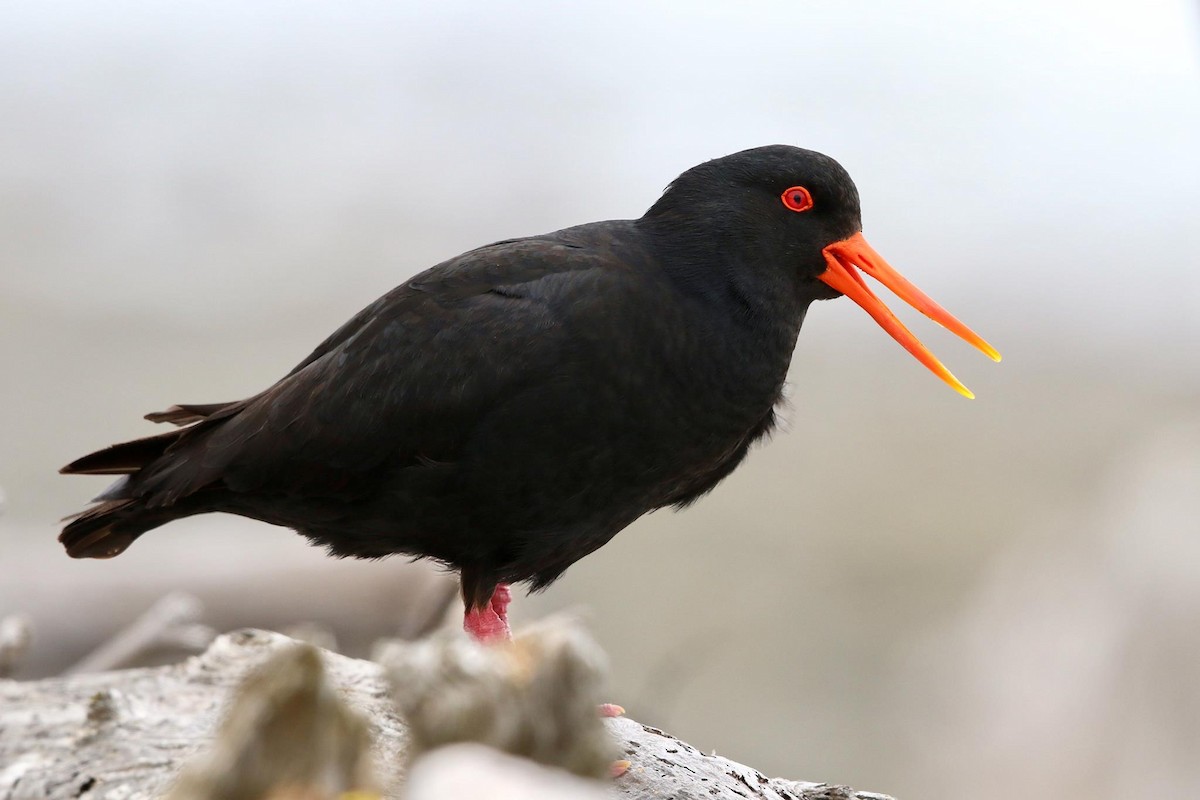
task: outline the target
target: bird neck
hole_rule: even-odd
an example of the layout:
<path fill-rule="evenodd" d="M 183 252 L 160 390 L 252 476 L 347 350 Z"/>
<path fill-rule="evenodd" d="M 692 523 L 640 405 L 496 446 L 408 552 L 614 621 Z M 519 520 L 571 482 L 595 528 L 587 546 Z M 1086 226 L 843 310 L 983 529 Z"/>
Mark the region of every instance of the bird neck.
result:
<path fill-rule="evenodd" d="M 768 325 L 793 330 L 793 341 L 812 298 L 803 289 L 798 275 L 777 263 L 753 241 L 748 241 L 735 221 L 698 221 L 692 217 L 660 216 L 647 215 L 636 222 L 644 232 L 664 271 L 684 293 L 701 298 L 728 309 L 734 319 L 745 325 Z"/>

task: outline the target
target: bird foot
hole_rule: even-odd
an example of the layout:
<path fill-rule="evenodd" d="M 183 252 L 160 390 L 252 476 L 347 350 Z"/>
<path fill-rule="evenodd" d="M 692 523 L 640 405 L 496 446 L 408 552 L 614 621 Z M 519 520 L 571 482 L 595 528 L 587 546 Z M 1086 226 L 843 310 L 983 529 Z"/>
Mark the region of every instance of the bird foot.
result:
<path fill-rule="evenodd" d="M 603 703 L 598 706 L 599 715 L 603 718 L 615 718 L 625 715 L 625 710 L 622 706 L 611 703 Z M 627 772 L 631 765 L 631 762 L 627 760 L 618 760 L 611 763 L 609 769 L 609 777 L 615 779 L 621 777 Z"/>
<path fill-rule="evenodd" d="M 491 598 L 485 606 L 467 610 L 464 617 L 464 630 L 482 643 L 490 643 L 511 640 L 512 636 L 507 617 L 507 609 L 511 601 L 511 592 L 507 584 L 498 584 Z"/>

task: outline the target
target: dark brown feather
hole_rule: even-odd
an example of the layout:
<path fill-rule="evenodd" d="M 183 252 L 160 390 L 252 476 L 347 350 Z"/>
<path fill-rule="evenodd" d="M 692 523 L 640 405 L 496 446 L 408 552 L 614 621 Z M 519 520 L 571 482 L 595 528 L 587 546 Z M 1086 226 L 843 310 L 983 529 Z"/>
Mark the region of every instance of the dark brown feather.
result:
<path fill-rule="evenodd" d="M 117 475 L 132 474 L 163 454 L 169 447 L 177 442 L 184 431 L 172 431 L 167 433 L 113 445 L 80 458 L 60 469 L 60 474 Z"/>
<path fill-rule="evenodd" d="M 144 418 L 149 421 L 157 423 L 167 422 L 179 426 L 185 426 L 205 419 L 237 403 L 224 402 L 226 403 L 200 404 L 181 404 L 173 405 L 164 411 L 146 414 Z"/>
<path fill-rule="evenodd" d="M 107 501 L 65 519 L 71 520 L 59 537 L 69 556 L 76 558 L 110 558 L 120 554 L 137 538 L 138 533 L 126 531 L 120 532 L 113 529 L 123 516 L 120 512 L 134 504 L 133 500 L 122 499 Z"/>

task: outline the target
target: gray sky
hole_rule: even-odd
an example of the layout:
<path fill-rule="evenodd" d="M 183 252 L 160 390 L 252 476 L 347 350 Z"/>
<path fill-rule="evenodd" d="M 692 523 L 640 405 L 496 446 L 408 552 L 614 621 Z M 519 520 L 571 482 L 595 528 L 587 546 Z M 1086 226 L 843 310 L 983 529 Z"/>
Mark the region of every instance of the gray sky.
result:
<path fill-rule="evenodd" d="M 286 320 L 296 309 L 337 298 L 342 316 L 420 268 L 486 240 L 602 218 L 638 215 L 677 172 L 703 159 L 768 142 L 788 142 L 828 152 L 846 163 L 862 189 L 867 236 L 899 267 L 1000 344 L 1015 337 L 1055 335 L 1063 347 L 1093 352 L 1181 337 L 1200 345 L 1200 225 L 1200 66 L 1195 8 L 1184 1 L 1140 4 L 1019 0 L 1005 4 L 891 3 L 548 3 L 70 3 L 10 5 L 0 28 L 0 196 L 3 237 L 14 252 L 0 277 L 3 294 L 83 313 L 150 313 L 171 324 L 249 326 Z M 848 330 L 870 332 L 853 308 L 819 311 Z"/>

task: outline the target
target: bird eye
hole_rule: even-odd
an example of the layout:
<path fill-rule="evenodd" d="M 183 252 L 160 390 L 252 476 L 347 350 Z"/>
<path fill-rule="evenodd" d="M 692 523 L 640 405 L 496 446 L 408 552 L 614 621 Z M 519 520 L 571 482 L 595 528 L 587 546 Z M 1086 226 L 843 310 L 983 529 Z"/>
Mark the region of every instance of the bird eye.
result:
<path fill-rule="evenodd" d="M 804 186 L 794 186 L 785 190 L 781 195 L 781 199 L 786 208 L 795 212 L 803 212 L 809 210 L 813 207 L 813 200 L 809 191 Z"/>

